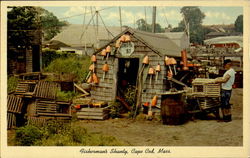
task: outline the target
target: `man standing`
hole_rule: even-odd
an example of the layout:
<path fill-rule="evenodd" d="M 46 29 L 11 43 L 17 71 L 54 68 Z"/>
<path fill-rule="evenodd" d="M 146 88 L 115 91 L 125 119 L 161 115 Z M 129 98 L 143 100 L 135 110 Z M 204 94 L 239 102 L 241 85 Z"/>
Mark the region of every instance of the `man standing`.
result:
<path fill-rule="evenodd" d="M 221 83 L 221 105 L 223 116 L 223 118 L 224 122 L 228 122 L 232 121 L 231 114 L 231 107 L 229 103 L 232 91 L 232 85 L 234 84 L 235 78 L 235 73 L 236 73 L 232 67 L 232 61 L 229 59 L 225 60 L 224 61 L 224 67 L 227 71 L 224 74 L 222 78 L 217 78 L 215 79 L 215 83 Z"/>

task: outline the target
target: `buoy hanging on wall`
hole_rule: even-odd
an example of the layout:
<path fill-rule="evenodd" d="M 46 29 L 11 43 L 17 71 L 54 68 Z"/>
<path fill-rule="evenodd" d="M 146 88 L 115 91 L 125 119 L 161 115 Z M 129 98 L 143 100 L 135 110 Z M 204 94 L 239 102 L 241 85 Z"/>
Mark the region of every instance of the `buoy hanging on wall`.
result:
<path fill-rule="evenodd" d="M 90 75 L 87 80 L 87 83 L 92 83 L 93 82 L 93 78 L 92 75 Z"/>
<path fill-rule="evenodd" d="M 125 35 L 125 42 L 130 42 L 131 40 L 131 39 L 130 35 Z"/>
<path fill-rule="evenodd" d="M 150 84 L 149 82 L 150 86 L 152 82 L 152 77 L 155 73 L 155 72 L 154 68 L 150 67 L 148 73 L 150 76 Z"/>
<path fill-rule="evenodd" d="M 126 35 L 122 35 L 120 38 L 120 40 L 121 42 L 125 42 L 126 40 Z"/>
<path fill-rule="evenodd" d="M 106 52 L 107 56 L 106 60 L 108 60 L 110 52 L 111 52 L 111 46 L 108 45 L 106 48 Z"/>
<path fill-rule="evenodd" d="M 145 56 L 143 60 L 143 64 L 147 64 L 145 65 L 149 64 L 149 57 L 147 56 Z"/>
<path fill-rule="evenodd" d="M 160 70 L 161 72 L 161 67 L 159 63 L 158 62 L 158 66 L 157 64 L 155 71 L 156 71 L 156 76 L 155 80 L 157 81 Z"/>
<path fill-rule="evenodd" d="M 93 83 L 98 84 L 99 82 L 98 78 L 96 74 L 97 73 L 93 73 L 92 78 L 93 76 Z"/>
<path fill-rule="evenodd" d="M 100 55 L 103 56 L 102 61 L 104 59 L 107 53 L 106 54 L 106 49 L 104 49 L 102 50 Z"/>
<path fill-rule="evenodd" d="M 118 48 L 120 47 L 120 41 L 121 43 L 120 39 L 118 39 L 115 44 L 115 47 Z"/>
<path fill-rule="evenodd" d="M 157 104 L 157 99 L 158 99 L 157 95 L 155 95 L 152 100 L 151 104 L 152 106 L 156 106 Z"/>
<path fill-rule="evenodd" d="M 97 55 L 92 55 L 91 60 L 94 64 L 97 60 L 96 57 L 96 56 Z"/>
<path fill-rule="evenodd" d="M 176 75 L 177 74 L 176 69 L 176 65 L 177 63 L 175 59 L 173 58 L 171 58 L 171 65 L 173 65 L 174 69 L 174 75 Z"/>
<path fill-rule="evenodd" d="M 103 72 L 103 81 L 105 78 L 105 76 L 108 71 L 109 71 L 109 67 L 107 63 L 105 63 L 102 68 Z"/>

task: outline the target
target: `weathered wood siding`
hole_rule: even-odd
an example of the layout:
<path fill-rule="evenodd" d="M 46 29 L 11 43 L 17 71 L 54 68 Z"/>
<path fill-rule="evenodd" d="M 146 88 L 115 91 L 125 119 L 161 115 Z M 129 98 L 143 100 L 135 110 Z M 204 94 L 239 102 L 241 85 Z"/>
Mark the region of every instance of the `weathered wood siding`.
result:
<path fill-rule="evenodd" d="M 150 78 L 148 74 L 147 69 L 144 70 L 143 74 L 147 76 L 142 89 L 142 97 L 141 103 L 150 102 L 150 105 L 152 99 L 156 93 L 162 93 L 165 89 L 164 83 L 163 80 L 166 75 L 166 68 L 164 64 L 164 57 L 161 57 L 153 51 L 143 43 L 135 38 L 136 37 L 131 37 L 132 42 L 135 44 L 135 49 L 134 53 L 128 58 L 139 58 L 139 68 L 138 73 L 141 69 L 142 65 L 142 61 L 145 55 L 149 56 L 149 66 L 156 68 L 158 62 L 161 66 L 161 71 L 158 76 L 158 80 L 156 82 L 155 79 L 156 75 L 153 75 L 151 86 L 149 83 Z M 109 70 L 106 74 L 105 79 L 105 81 L 102 80 L 103 70 L 102 72 L 102 67 L 105 63 L 106 59 L 102 60 L 104 58 L 103 57 L 97 54 L 96 73 L 98 77 L 100 82 L 95 86 L 92 88 L 91 93 L 92 98 L 96 101 L 102 101 L 111 102 L 115 100 L 117 87 L 117 80 L 118 62 L 118 58 L 124 58 L 121 54 L 117 54 L 114 56 L 110 56 L 107 62 L 109 66 Z M 157 106 L 160 106 L 161 102 L 161 98 L 162 97 L 158 96 Z M 110 45 L 114 47 L 114 42 Z M 129 57 L 124 57 L 127 58 Z"/>
<path fill-rule="evenodd" d="M 96 86 L 92 87 L 91 94 L 92 98 L 97 102 L 102 101 L 108 102 L 112 102 L 115 98 L 115 96 L 114 92 L 116 92 L 116 86 L 114 86 L 116 76 L 117 72 L 117 67 L 116 70 L 114 68 L 116 63 L 117 66 L 117 63 L 115 57 L 111 56 L 110 56 L 108 60 L 104 59 L 103 61 L 103 57 L 99 55 L 97 55 L 96 69 L 95 69 L 99 82 Z M 103 78 L 103 73 L 102 67 L 105 63 L 106 61 L 109 67 L 109 71 L 107 72 L 106 73 L 104 81 Z"/>

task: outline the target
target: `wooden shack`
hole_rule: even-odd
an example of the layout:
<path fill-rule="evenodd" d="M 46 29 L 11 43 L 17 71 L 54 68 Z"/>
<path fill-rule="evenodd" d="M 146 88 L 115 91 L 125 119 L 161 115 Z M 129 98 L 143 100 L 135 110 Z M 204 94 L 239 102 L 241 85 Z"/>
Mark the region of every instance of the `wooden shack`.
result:
<path fill-rule="evenodd" d="M 7 52 L 8 64 L 7 63 L 8 74 L 16 74 L 32 72 L 39 72 L 41 69 L 41 62 L 42 60 L 41 51 L 42 31 L 38 29 L 39 30 L 36 30 L 25 32 L 32 40 L 31 40 L 29 45 L 15 45 L 12 43 L 8 42 Z"/>
<path fill-rule="evenodd" d="M 130 85 L 134 86 L 137 91 L 137 102 L 140 104 L 149 103 L 151 104 L 152 99 L 157 93 L 161 93 L 167 90 L 166 83 L 165 85 L 164 80 L 167 76 L 167 67 L 164 60 L 166 56 L 173 57 L 179 62 L 181 58 L 181 49 L 172 41 L 168 37 L 161 35 L 127 28 L 123 32 L 112 39 L 111 42 L 106 45 L 96 52 L 95 51 L 96 62 L 94 61 L 95 68 L 94 72 L 98 79 L 98 83 L 94 84 L 91 91 L 91 95 L 94 101 L 99 102 L 103 101 L 108 103 L 113 101 L 120 95 L 119 91 L 126 89 Z M 151 75 L 148 74 L 150 68 L 156 68 L 159 63 L 161 69 L 156 78 L 156 73 Z M 143 64 L 143 59 L 147 56 L 149 60 L 149 64 Z M 105 63 L 108 65 L 108 72 L 103 71 L 103 67 Z M 155 105 L 159 107 L 161 103 L 161 96 L 158 96 L 157 105 Z M 102 54 L 105 49 L 106 51 L 106 55 Z M 110 52 L 106 49 L 110 48 Z"/>

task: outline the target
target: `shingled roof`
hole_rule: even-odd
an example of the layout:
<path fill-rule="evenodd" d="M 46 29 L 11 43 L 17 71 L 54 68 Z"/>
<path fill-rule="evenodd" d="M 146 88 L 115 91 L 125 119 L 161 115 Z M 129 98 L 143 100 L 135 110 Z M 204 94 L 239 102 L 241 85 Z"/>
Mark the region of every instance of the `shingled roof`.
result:
<path fill-rule="evenodd" d="M 125 30 L 120 34 L 115 37 L 110 43 L 116 41 L 122 35 L 128 33 L 132 34 L 132 35 L 146 45 L 156 53 L 160 55 L 161 56 L 165 56 L 165 55 L 173 57 L 181 57 L 181 51 L 180 47 L 175 44 L 172 40 L 167 37 L 166 36 L 148 32 L 136 30 L 131 28 L 128 28 Z M 100 49 L 98 50 L 101 50 L 107 46 L 108 44 L 107 45 L 103 47 Z"/>
<path fill-rule="evenodd" d="M 108 42 L 114 37 L 120 33 L 121 33 L 121 28 L 119 27 L 107 27 L 107 29 L 103 26 L 98 26 L 98 34 L 96 26 L 92 25 L 88 25 L 76 24 L 70 24 L 72 25 L 65 26 L 59 34 L 54 37 L 51 41 L 55 41 L 53 40 L 59 41 L 68 45 L 72 47 L 84 47 L 86 43 L 86 46 L 92 47 L 93 45 L 98 43 L 98 40 L 103 40 Z M 108 32 L 107 30 L 108 28 Z"/>

